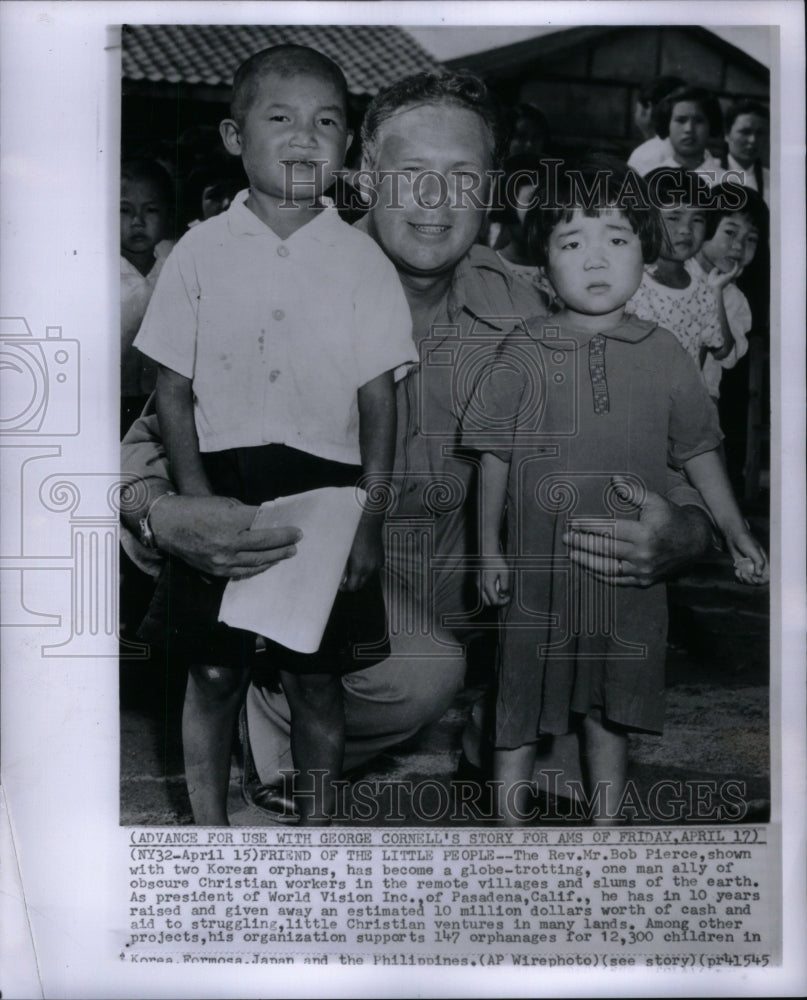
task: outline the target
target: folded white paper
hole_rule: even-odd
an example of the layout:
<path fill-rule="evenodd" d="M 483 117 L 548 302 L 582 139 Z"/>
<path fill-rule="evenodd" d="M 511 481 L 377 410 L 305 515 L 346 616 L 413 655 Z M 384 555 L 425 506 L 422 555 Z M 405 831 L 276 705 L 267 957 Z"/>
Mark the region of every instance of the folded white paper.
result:
<path fill-rule="evenodd" d="M 229 581 L 225 589 L 218 618 L 231 626 L 257 633 L 300 653 L 312 653 L 318 650 L 340 584 L 363 508 L 364 491 L 350 487 L 327 487 L 278 499 L 262 504 L 250 529 L 295 526 L 303 532 L 296 555 L 273 565 L 260 575 L 246 579 Z"/>

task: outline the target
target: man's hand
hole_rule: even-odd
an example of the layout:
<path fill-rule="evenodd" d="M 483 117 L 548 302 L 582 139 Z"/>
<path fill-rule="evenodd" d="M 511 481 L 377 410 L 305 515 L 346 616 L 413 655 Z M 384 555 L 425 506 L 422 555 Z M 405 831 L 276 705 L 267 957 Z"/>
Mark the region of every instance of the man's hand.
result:
<path fill-rule="evenodd" d="M 712 528 L 708 517 L 702 509 L 692 506 L 677 507 L 656 493 L 648 492 L 639 512 L 639 521 L 616 520 L 613 538 L 587 532 L 573 531 L 564 533 L 563 540 L 569 547 L 569 557 L 598 579 L 620 586 L 646 587 L 675 575 L 698 558 L 707 550 L 712 538 Z"/>
<path fill-rule="evenodd" d="M 382 533 L 383 525 L 383 515 L 365 512 L 360 520 L 350 553 L 344 578 L 340 587 L 342 591 L 357 591 L 365 585 L 372 574 L 380 569 L 384 563 L 384 554 Z"/>
<path fill-rule="evenodd" d="M 163 497 L 154 507 L 149 521 L 157 546 L 179 558 L 204 574 L 235 579 L 242 579 L 259 574 L 278 561 L 291 557 L 296 553 L 295 543 L 302 536 L 298 528 L 290 527 L 249 530 L 257 509 L 227 497 L 189 497 L 174 495 Z"/>

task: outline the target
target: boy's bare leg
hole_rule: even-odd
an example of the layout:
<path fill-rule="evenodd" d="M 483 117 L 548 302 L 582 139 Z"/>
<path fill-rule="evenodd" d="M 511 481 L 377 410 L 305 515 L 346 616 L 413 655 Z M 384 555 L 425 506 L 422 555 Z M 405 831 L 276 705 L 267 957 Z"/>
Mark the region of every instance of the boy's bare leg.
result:
<path fill-rule="evenodd" d="M 291 750 L 296 773 L 294 783 L 294 799 L 301 825 L 328 825 L 335 810 L 335 792 L 331 782 L 341 776 L 344 756 L 345 720 L 342 682 L 340 676 L 331 674 L 301 674 L 280 670 L 281 681 L 291 712 Z"/>
<path fill-rule="evenodd" d="M 596 795 L 596 800 L 603 808 L 592 818 L 595 825 L 614 825 L 619 823 L 618 810 L 626 787 L 627 773 L 628 744 L 627 735 L 621 727 L 615 726 L 603 719 L 601 711 L 597 709 L 588 714 L 583 721 L 580 733 L 581 743 L 581 762 L 589 799 Z"/>
<path fill-rule="evenodd" d="M 533 773 L 538 745 L 533 742 L 517 748 L 496 748 L 494 754 L 493 777 L 497 793 L 496 814 L 505 826 L 518 826 L 527 824 L 533 807 L 533 796 L 534 784 L 531 789 L 529 783 Z"/>
<path fill-rule="evenodd" d="M 230 773 L 230 761 L 235 721 L 250 672 L 239 667 L 203 665 L 194 664 L 189 666 L 182 718 L 182 733 L 186 781 L 195 823 L 199 825 L 229 825 L 226 807 Z"/>

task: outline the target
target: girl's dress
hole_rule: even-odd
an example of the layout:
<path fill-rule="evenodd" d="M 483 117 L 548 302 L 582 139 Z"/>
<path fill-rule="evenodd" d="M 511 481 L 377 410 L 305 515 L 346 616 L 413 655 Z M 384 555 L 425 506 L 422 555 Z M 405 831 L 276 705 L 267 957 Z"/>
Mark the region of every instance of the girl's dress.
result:
<path fill-rule="evenodd" d="M 546 734 L 564 734 L 572 728 L 571 712 L 584 714 L 599 706 L 609 721 L 645 731 L 662 731 L 664 666 L 667 616 L 664 584 L 644 588 L 612 586 L 594 579 L 572 563 L 561 537 L 572 526 L 610 536 L 618 519 L 635 519 L 646 491 L 666 492 L 668 459 L 674 466 L 718 446 L 721 437 L 715 410 L 692 363 L 670 332 L 627 313 L 619 325 L 595 335 L 544 319 L 508 336 L 492 366 L 483 374 L 464 418 L 464 443 L 478 451 L 489 452 L 510 463 L 507 490 L 507 556 L 512 568 L 512 597 L 501 620 L 495 745 L 515 748 Z M 634 503 L 627 502 L 611 482 L 615 473 L 628 481 Z"/>
<path fill-rule="evenodd" d="M 684 289 L 672 288 L 657 281 L 645 270 L 641 284 L 627 305 L 626 309 L 641 318 L 654 321 L 672 332 L 693 360 L 699 371 L 701 370 L 700 351 L 702 347 L 719 347 L 724 343 L 714 294 L 704 280 L 699 280 L 687 269 L 690 279 L 690 285 Z"/>

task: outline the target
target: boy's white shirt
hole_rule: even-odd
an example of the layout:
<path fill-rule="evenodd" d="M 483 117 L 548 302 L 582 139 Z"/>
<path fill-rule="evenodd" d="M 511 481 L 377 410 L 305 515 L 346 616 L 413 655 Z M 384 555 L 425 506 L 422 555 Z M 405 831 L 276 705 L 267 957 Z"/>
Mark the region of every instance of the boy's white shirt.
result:
<path fill-rule="evenodd" d="M 411 335 L 411 315 L 395 268 L 372 239 L 341 220 L 331 204 L 287 239 L 281 239 L 244 204 L 249 192 L 239 192 L 228 210 L 185 233 L 165 263 L 135 345 L 159 363 L 193 380 L 196 422 L 201 452 L 274 443 L 284 444 L 330 460 L 359 464 L 357 389 L 382 373 L 418 359 Z"/>

